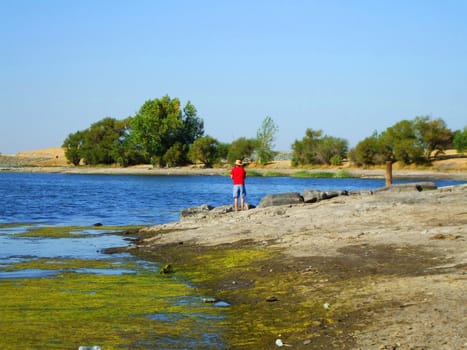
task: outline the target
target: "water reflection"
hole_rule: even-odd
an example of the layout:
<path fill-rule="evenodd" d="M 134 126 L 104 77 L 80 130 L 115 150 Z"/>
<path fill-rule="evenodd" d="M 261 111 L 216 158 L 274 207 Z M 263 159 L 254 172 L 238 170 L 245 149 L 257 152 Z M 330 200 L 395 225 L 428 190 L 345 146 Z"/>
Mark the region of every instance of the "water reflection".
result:
<path fill-rule="evenodd" d="M 108 234 L 108 231 L 87 229 L 79 230 L 72 233 L 87 235 L 77 237 L 65 238 L 31 237 L 16 236 L 26 232 L 31 226 L 14 226 L 12 227 L 5 227 L 0 229 L 0 269 L 5 270 L 0 272 L 0 279 L 38 278 L 51 277 L 65 271 L 71 271 L 66 269 L 46 269 L 28 268 L 20 270 L 8 271 L 8 268 L 14 264 L 24 263 L 30 261 L 43 258 L 52 259 L 109 260 L 116 260 L 116 263 L 108 268 L 99 269 L 87 268 L 79 268 L 71 270 L 78 273 L 97 274 L 118 275 L 136 272 L 132 270 L 119 267 L 124 259 L 133 259 L 132 255 L 124 253 L 110 255 L 102 253 L 104 249 L 112 247 L 129 245 L 124 237 L 112 234 Z"/>
<path fill-rule="evenodd" d="M 35 278 L 39 278 L 52 277 L 58 274 L 60 271 L 56 270 L 34 269 L 22 269 L 24 270 L 8 271 L 0 271 L 0 279 L 14 279 Z"/>
<path fill-rule="evenodd" d="M 128 244 L 123 237 L 112 235 L 103 235 L 96 237 L 91 236 L 79 238 L 48 238 L 36 237 L 32 238 L 0 236 L 0 249 L 1 247 L 0 259 L 4 261 L 10 257 L 24 256 L 26 255 L 38 258 L 55 258 L 100 259 L 109 259 L 110 256 L 102 253 L 102 249 L 119 246 L 127 246 Z M 128 257 L 128 254 L 123 255 Z"/>

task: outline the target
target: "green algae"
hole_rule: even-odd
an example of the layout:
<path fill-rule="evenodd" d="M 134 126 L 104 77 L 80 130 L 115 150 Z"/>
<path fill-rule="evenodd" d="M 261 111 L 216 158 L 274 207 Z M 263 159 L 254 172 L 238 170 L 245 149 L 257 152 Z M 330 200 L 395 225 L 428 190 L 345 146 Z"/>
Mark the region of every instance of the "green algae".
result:
<path fill-rule="evenodd" d="M 54 349 L 77 348 L 81 345 L 99 344 L 103 349 L 115 349 L 126 348 L 139 349 L 156 348 L 162 342 L 165 348 L 180 348 L 179 341 L 189 333 L 192 342 L 196 340 L 201 343 L 206 333 L 213 330 L 209 322 L 203 326 L 198 315 L 210 315 L 215 319 L 221 310 L 206 307 L 201 300 L 194 299 L 191 303 L 175 303 L 174 300 L 193 299 L 193 289 L 183 280 L 161 276 L 156 272 L 141 269 L 136 274 L 112 275 L 102 275 L 74 273 L 62 273 L 52 278 L 42 278 L 3 280 L 0 286 L 2 301 L 0 308 L 0 345 L 2 349 Z M 164 315 L 159 317 L 148 317 L 151 315 Z M 80 268 L 83 261 L 77 261 Z M 74 265 L 64 261 L 65 265 Z M 94 266 L 99 266 L 100 262 L 96 262 Z"/>
<path fill-rule="evenodd" d="M 225 320 L 220 323 L 222 332 L 229 349 L 272 349 L 277 338 L 297 349 L 355 349 L 354 334 L 371 324 L 371 315 L 382 311 L 398 302 L 377 293 L 379 285 L 390 285 L 402 276 L 416 276 L 426 274 L 426 268 L 440 262 L 433 260 L 433 255 L 423 250 L 409 247 L 402 249 L 396 246 L 384 245 L 369 247 L 365 245 L 352 245 L 341 249 L 337 256 L 316 256 L 296 258 L 282 254 L 279 250 L 249 241 L 241 241 L 225 246 L 202 247 L 188 244 L 154 245 L 149 248 L 135 248 L 133 253 L 145 259 L 174 264 L 177 273 L 189 277 L 197 287 L 198 292 L 208 296 L 210 300 L 222 300 L 232 305 L 225 312 Z"/>
<path fill-rule="evenodd" d="M 3 271 L 15 271 L 29 269 L 58 270 L 74 270 L 78 268 L 81 269 L 135 269 L 139 266 L 135 262 L 130 260 L 124 263 L 120 261 L 108 260 L 77 259 L 68 259 L 46 258 L 40 258 L 36 259 L 31 259 L 19 262 L 13 263 L 1 269 Z"/>
<path fill-rule="evenodd" d="M 88 237 L 96 234 L 97 233 L 115 234 L 127 230 L 134 230 L 139 228 L 142 226 L 26 226 L 24 232 L 14 234 L 18 237 L 30 237 L 53 238 L 77 238 Z"/>
<path fill-rule="evenodd" d="M 277 265 L 277 261 L 284 261 L 277 250 L 260 248 L 243 248 L 239 249 L 223 247 L 203 248 L 191 248 L 176 246 L 169 247 L 165 246 L 161 251 L 142 254 L 144 258 L 153 260 L 170 259 L 177 264 L 178 272 L 186 274 L 203 292 L 211 295 L 214 299 L 228 302 L 232 306 L 226 311 L 227 319 L 223 332 L 231 349 L 272 349 L 275 339 L 320 338 L 325 331 L 326 336 L 345 338 L 339 321 L 350 308 L 329 294 L 329 290 L 324 288 L 312 291 L 304 298 L 302 286 L 319 282 L 323 277 L 318 274 L 304 274 L 303 270 L 288 266 Z M 326 302 L 332 305 L 340 303 L 339 309 L 323 307 Z"/>
<path fill-rule="evenodd" d="M 4 223 L 0 224 L 0 229 L 5 228 L 11 228 L 27 226 L 32 225 L 31 223 Z"/>
<path fill-rule="evenodd" d="M 352 246 L 344 251 L 342 257 L 285 258 L 278 250 L 242 241 L 228 246 L 201 247 L 182 244 L 154 247 L 149 251 L 134 249 L 136 255 L 164 266 L 169 265 L 173 267 L 174 274 L 161 275 L 158 269 L 141 269 L 131 260 L 118 264 L 114 260 L 48 259 L 36 259 L 13 264 L 8 268 L 21 269 L 59 269 L 61 273 L 51 278 L 2 280 L 0 284 L 2 299 L 0 306 L 0 348 L 5 349 L 71 349 L 83 345 L 99 344 L 104 349 L 200 348 L 267 349 L 273 348 L 275 339 L 280 338 L 295 348 L 334 349 L 350 349 L 353 343 L 352 332 L 362 326 L 362 312 L 383 308 L 388 301 L 376 299 L 366 287 L 390 279 L 392 274 L 408 273 L 419 274 L 433 258 L 429 255 L 421 266 L 415 265 L 421 255 L 418 251 L 394 249 L 383 247 Z M 81 268 L 118 268 L 135 270 L 133 274 L 101 275 L 71 272 Z M 227 302 L 231 307 L 219 308 L 203 303 L 203 297 Z M 371 305 L 367 302 L 368 297 L 374 299 Z"/>

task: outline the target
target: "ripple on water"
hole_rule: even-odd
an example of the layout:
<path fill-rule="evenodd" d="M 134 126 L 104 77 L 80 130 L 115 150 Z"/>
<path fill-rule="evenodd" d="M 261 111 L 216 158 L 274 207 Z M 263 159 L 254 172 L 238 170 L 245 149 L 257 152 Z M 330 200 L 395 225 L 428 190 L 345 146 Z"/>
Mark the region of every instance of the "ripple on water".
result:
<path fill-rule="evenodd" d="M 33 269 L 22 269 L 24 270 L 6 271 L 0 271 L 0 279 L 14 279 L 35 278 L 41 278 L 52 277 L 56 275 L 61 271 L 57 270 L 34 269 Z"/>

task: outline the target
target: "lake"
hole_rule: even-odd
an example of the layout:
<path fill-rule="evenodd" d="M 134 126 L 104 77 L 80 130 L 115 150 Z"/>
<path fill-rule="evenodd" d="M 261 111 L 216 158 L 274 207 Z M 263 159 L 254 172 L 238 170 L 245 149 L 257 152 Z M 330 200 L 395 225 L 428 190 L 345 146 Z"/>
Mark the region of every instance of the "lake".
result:
<path fill-rule="evenodd" d="M 50 174 L 20 173 L 0 173 L 0 224 L 23 222 L 52 225 L 91 225 L 98 222 L 108 225 L 151 225 L 178 220 L 180 211 L 184 208 L 205 204 L 215 206 L 231 204 L 231 185 L 230 178 L 225 176 L 146 176 L 100 175 Z M 346 178 L 312 179 L 281 177 L 249 177 L 247 181 L 247 202 L 257 205 L 262 197 L 268 194 L 288 192 L 301 192 L 305 189 L 336 190 L 349 190 L 372 189 L 384 186 L 384 179 L 350 179 Z M 438 186 L 446 186 L 463 181 L 436 181 Z M 395 181 L 396 184 L 411 181 Z"/>

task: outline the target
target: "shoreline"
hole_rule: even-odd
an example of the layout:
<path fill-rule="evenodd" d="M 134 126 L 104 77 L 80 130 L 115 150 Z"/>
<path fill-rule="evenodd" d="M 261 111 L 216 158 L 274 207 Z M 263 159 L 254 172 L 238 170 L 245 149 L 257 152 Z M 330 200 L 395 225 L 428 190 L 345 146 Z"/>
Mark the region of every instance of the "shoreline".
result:
<path fill-rule="evenodd" d="M 298 349 L 324 348 L 329 349 L 464 349 L 467 345 L 465 317 L 463 307 L 467 302 L 464 291 L 467 285 L 467 213 L 465 209 L 467 189 L 466 184 L 419 192 L 414 190 L 384 191 L 343 196 L 311 204 L 277 206 L 237 212 L 218 212 L 186 220 L 140 229 L 141 239 L 125 250 L 143 258 L 174 264 L 174 268 L 203 277 L 198 287 L 209 290 L 214 297 L 231 303 L 235 322 L 232 326 L 254 345 L 234 348 L 265 349 L 278 338 Z M 264 328 L 261 340 L 246 331 L 256 322 Z M 233 335 L 233 341 L 240 341 Z"/>
<path fill-rule="evenodd" d="M 60 166 L 54 167 L 32 166 L 22 166 L 16 167 L 0 166 L 0 172 L 23 173 L 48 173 L 71 174 L 108 175 L 134 175 L 157 176 L 225 176 L 230 170 L 230 168 L 203 168 L 185 167 L 163 168 L 155 168 L 150 165 L 137 166 L 125 168 L 111 167 L 82 167 Z M 248 170 L 263 176 L 290 176 L 299 172 L 318 173 L 328 172 L 329 173 L 336 173 L 343 171 L 352 177 L 359 178 L 372 178 L 385 179 L 385 169 L 334 168 L 260 168 L 256 167 L 252 168 L 247 168 L 247 172 Z M 393 169 L 393 179 L 401 179 L 454 180 L 467 181 L 467 171 L 461 170 L 455 170 L 445 171 L 429 169 Z"/>

